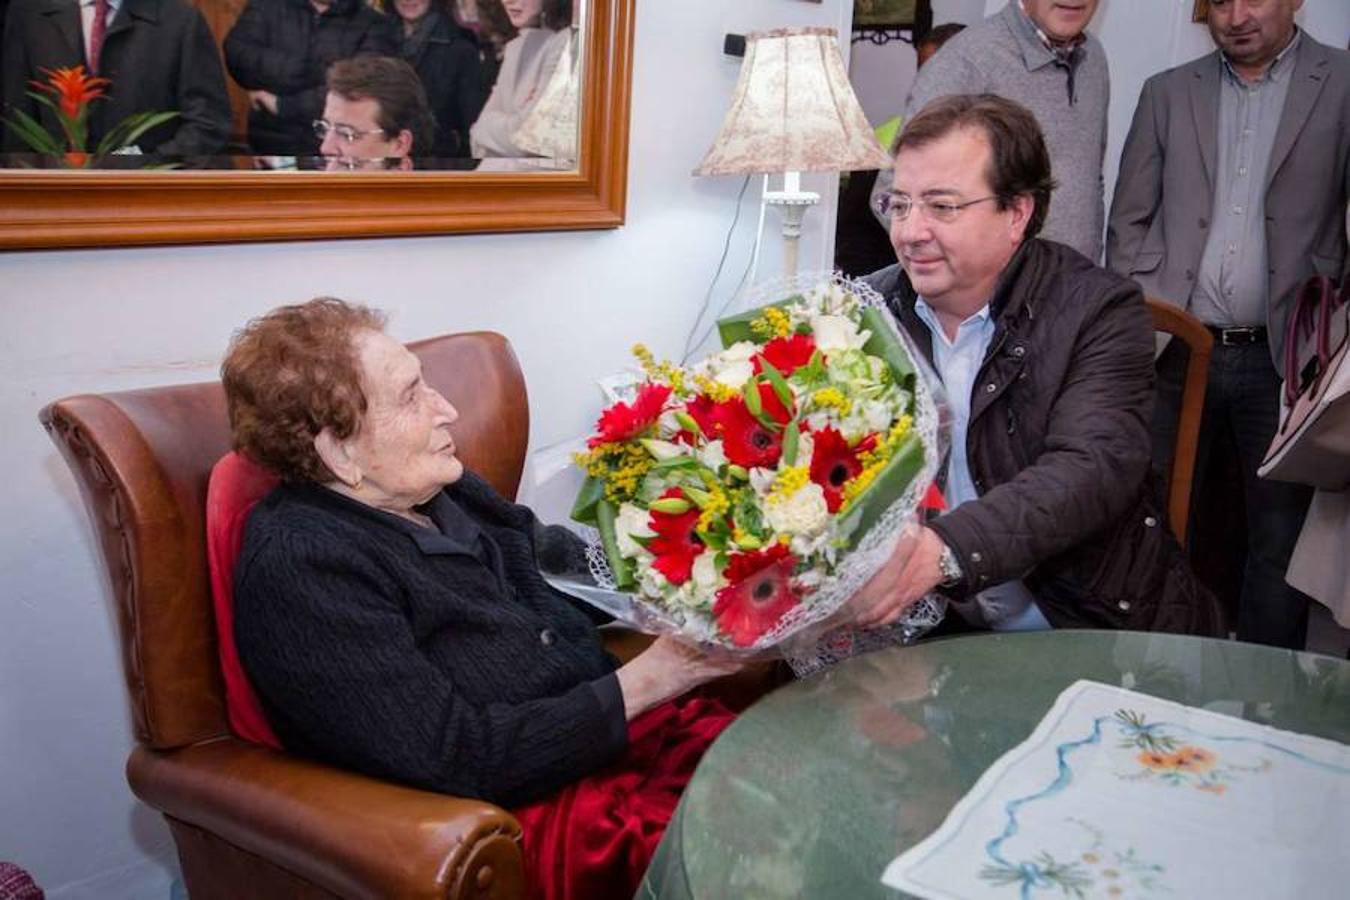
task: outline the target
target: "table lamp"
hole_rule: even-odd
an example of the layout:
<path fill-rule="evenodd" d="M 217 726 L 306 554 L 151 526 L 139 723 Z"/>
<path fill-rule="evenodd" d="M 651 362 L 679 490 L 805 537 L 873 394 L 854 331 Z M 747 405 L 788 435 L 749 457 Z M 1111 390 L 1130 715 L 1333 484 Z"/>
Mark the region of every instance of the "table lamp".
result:
<path fill-rule="evenodd" d="M 819 194 L 800 189 L 801 171 L 837 171 L 884 168 L 891 162 L 876 138 L 850 86 L 833 28 L 797 27 L 747 34 L 746 52 L 735 94 L 716 140 L 693 174 L 702 175 L 765 173 L 783 173 L 782 190 L 764 192 L 763 203 L 782 208 L 786 275 L 795 275 L 797 268 L 797 246 L 805 210 L 819 201 Z"/>

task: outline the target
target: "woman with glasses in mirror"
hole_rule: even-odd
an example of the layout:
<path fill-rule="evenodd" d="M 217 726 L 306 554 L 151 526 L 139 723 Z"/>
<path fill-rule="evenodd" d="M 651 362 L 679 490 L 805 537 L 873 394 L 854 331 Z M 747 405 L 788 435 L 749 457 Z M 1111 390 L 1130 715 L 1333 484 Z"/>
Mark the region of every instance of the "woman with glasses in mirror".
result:
<path fill-rule="evenodd" d="M 517 35 L 505 45 L 500 71 L 488 101 L 470 131 L 470 145 L 474 157 L 524 157 L 536 155 L 516 144 L 514 135 L 552 76 L 572 36 L 572 0 L 500 0 Z"/>

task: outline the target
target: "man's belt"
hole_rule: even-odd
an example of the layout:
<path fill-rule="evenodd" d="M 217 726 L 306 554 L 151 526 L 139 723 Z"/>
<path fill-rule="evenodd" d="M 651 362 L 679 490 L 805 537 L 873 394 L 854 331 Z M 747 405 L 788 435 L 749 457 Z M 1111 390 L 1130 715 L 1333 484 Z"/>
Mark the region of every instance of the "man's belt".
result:
<path fill-rule="evenodd" d="M 1266 343 L 1268 339 L 1268 329 L 1264 326 L 1222 327 L 1206 325 L 1206 329 L 1212 334 L 1217 344 L 1224 346 L 1230 346 L 1260 344 Z"/>

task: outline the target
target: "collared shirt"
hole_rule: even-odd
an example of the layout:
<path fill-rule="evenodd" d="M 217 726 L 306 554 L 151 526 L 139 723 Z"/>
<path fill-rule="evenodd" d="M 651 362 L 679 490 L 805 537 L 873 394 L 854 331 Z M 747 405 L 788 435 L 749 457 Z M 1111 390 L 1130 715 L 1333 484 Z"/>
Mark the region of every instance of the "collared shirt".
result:
<path fill-rule="evenodd" d="M 85 57 L 87 61 L 90 57 L 90 42 L 94 20 L 96 0 L 79 0 Z M 110 26 L 122 4 L 122 0 L 108 0 L 108 9 L 105 24 Z"/>
<path fill-rule="evenodd" d="M 961 323 L 954 341 L 948 339 L 936 312 L 920 297 L 915 304 L 915 312 L 932 333 L 933 363 L 946 391 L 951 417 L 951 447 L 948 463 L 945 497 L 950 510 L 978 498 L 967 456 L 967 437 L 973 387 L 995 332 L 995 323 L 987 305 Z M 1049 624 L 1039 610 L 1029 589 L 1019 579 L 999 584 L 980 592 L 972 598 L 989 627 L 995 630 L 1033 630 L 1050 628 Z"/>
<path fill-rule="evenodd" d="M 1259 78 L 1247 83 L 1223 56 L 1219 103 L 1215 187 L 1210 229 L 1189 311 L 1205 323 L 1220 326 L 1253 326 L 1266 324 L 1269 298 L 1269 285 L 1264 206 L 1271 154 L 1297 59 L 1300 32 L 1296 29 L 1294 37 Z"/>
<path fill-rule="evenodd" d="M 1083 47 L 1087 40 L 1085 33 L 1081 32 L 1068 41 L 1058 41 L 1050 37 L 1027 12 L 1023 0 L 1018 0 L 1017 7 L 1021 14 L 1019 18 L 1051 55 L 1053 64 L 1065 71 L 1067 98 L 1071 107 L 1076 101 L 1076 92 L 1075 79 L 1078 66 L 1084 55 Z"/>
<path fill-rule="evenodd" d="M 1031 24 L 1037 35 L 1046 48 L 1056 53 L 1075 48 L 1087 42 L 1084 32 L 1080 32 L 1072 38 L 1066 41 L 1059 41 L 1049 36 L 1030 15 L 1026 10 L 1024 0 L 1018 0 L 1018 6 L 1025 19 Z"/>

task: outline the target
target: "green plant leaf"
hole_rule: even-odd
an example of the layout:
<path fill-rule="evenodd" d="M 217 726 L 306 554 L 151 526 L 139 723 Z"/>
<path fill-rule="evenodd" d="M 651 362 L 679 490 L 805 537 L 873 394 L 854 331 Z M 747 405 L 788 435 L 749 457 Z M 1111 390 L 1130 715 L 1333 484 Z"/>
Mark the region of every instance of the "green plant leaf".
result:
<path fill-rule="evenodd" d="M 794 405 L 792 392 L 782 375 L 768 360 L 761 357 L 762 373 L 766 378 L 785 409 L 791 410 Z"/>
<path fill-rule="evenodd" d="M 14 110 L 14 119 L 6 120 L 12 132 L 31 148 L 35 153 L 58 156 L 64 152 L 62 148 L 39 122 L 26 113 L 20 110 Z"/>
<path fill-rule="evenodd" d="M 176 111 L 166 111 L 164 112 L 147 112 L 129 116 L 121 121 L 106 135 L 97 148 L 96 155 L 102 156 L 127 146 L 133 145 L 139 137 L 149 130 L 173 119 L 180 114 Z"/>
<path fill-rule="evenodd" d="M 799 445 L 800 434 L 796 416 L 786 426 L 782 448 L 782 457 L 787 466 L 795 466 Z"/>
<path fill-rule="evenodd" d="M 603 498 L 597 505 L 597 526 L 600 533 L 602 543 L 614 577 L 616 587 L 622 590 L 631 588 L 634 583 L 631 567 L 618 551 L 617 536 L 615 524 L 617 512 L 613 504 Z"/>
<path fill-rule="evenodd" d="M 586 524 L 596 524 L 597 510 L 598 503 L 604 499 L 604 480 L 595 476 L 588 476 L 579 491 L 570 514 L 573 520 Z"/>

